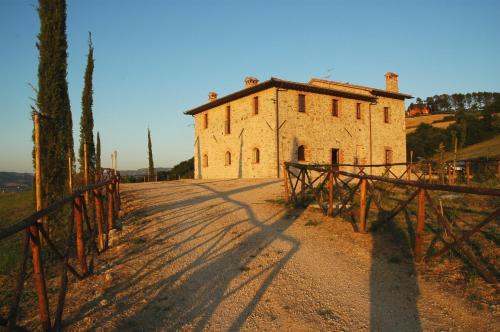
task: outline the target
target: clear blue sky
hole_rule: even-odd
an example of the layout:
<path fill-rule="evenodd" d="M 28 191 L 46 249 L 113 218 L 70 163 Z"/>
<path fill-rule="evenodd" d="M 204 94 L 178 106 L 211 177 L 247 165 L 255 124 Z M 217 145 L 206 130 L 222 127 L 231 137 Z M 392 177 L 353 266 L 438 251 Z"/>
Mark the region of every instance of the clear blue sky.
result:
<path fill-rule="evenodd" d="M 87 32 L 92 31 L 95 49 L 94 108 L 95 129 L 101 132 L 104 165 L 110 165 L 110 151 L 118 149 L 120 169 L 132 169 L 147 167 L 147 126 L 151 128 L 156 166 L 171 166 L 193 155 L 193 120 L 181 112 L 205 102 L 209 91 L 217 91 L 220 96 L 242 88 L 244 76 L 257 76 L 261 81 L 273 76 L 296 81 L 307 81 L 312 77 L 324 77 L 332 67 L 331 79 L 384 88 L 384 75 L 387 70 L 400 74 L 400 90 L 421 97 L 443 93 L 500 90 L 500 1 L 152 1 L 68 1 L 67 30 L 69 47 L 68 78 L 74 125 L 75 144 L 78 144 L 81 93 L 87 50 Z M 39 26 L 35 0 L 0 0 L 0 171 L 31 171 L 31 142 L 30 97 L 36 96 L 27 83 L 37 84 L 38 53 L 35 44 Z"/>

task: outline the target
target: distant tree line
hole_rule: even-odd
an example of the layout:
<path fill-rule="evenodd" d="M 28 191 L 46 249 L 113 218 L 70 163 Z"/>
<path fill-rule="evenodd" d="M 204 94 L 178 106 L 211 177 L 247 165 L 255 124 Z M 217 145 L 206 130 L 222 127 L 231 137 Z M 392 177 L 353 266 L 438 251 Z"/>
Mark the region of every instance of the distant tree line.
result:
<path fill-rule="evenodd" d="M 194 178 L 194 158 L 192 158 L 181 162 L 168 171 L 161 170 L 156 172 L 158 182 L 159 181 L 164 181 L 182 179 L 189 179 Z M 131 183 L 148 181 L 148 174 L 144 174 L 140 175 L 122 175 L 122 182 Z M 149 174 L 149 168 L 148 171 Z"/>
<path fill-rule="evenodd" d="M 457 148 L 461 149 L 465 147 L 491 138 L 500 134 L 500 116 L 494 116 L 494 113 L 500 113 L 500 93 L 495 93 L 481 97 L 483 101 L 476 113 L 469 112 L 471 109 L 458 108 L 454 115 L 455 123 L 447 127 L 446 129 L 434 127 L 432 125 L 423 123 L 417 127 L 416 131 L 407 135 L 407 152 L 408 160 L 410 157 L 410 151 L 413 151 L 414 158 L 423 158 L 427 159 L 433 157 L 439 150 L 446 151 L 454 151 L 456 141 Z M 467 103 L 468 106 L 473 107 L 480 106 L 470 106 L 471 104 Z M 462 104 L 456 103 L 454 107 Z"/>
<path fill-rule="evenodd" d="M 416 100 L 416 104 L 425 104 L 429 106 L 431 110 L 431 113 L 450 113 L 462 111 L 466 111 L 479 112 L 483 110 L 500 98 L 500 93 L 496 92 L 474 92 L 470 93 L 455 93 L 450 95 L 446 94 L 436 95 L 428 97 L 424 100 L 418 97 Z M 411 103 L 410 106 L 411 108 L 415 103 Z M 500 113 L 500 110 L 496 111 Z"/>
<path fill-rule="evenodd" d="M 170 171 L 162 172 L 158 172 L 158 180 L 165 180 L 169 179 L 172 180 L 180 178 L 194 178 L 194 157 L 187 160 L 181 162 L 173 167 Z"/>

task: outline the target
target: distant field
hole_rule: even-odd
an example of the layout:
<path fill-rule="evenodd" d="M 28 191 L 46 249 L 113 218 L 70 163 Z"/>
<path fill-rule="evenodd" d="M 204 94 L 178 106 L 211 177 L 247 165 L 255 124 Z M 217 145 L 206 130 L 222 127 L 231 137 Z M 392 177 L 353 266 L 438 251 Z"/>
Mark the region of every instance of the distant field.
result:
<path fill-rule="evenodd" d="M 443 118 L 451 114 L 434 114 L 432 115 L 428 115 L 409 118 L 406 118 L 406 132 L 407 134 L 415 131 L 418 126 L 423 123 L 430 124 L 435 127 L 440 128 L 446 128 L 452 124 L 456 121 L 450 121 L 434 123 L 432 122 L 444 120 Z"/>
<path fill-rule="evenodd" d="M 473 145 L 467 147 L 462 150 L 459 150 L 457 154 L 457 159 L 471 159 L 481 157 L 496 158 L 500 158 L 500 134 L 492 139 Z M 445 159 L 454 159 L 454 154 L 452 153 L 445 153 Z"/>

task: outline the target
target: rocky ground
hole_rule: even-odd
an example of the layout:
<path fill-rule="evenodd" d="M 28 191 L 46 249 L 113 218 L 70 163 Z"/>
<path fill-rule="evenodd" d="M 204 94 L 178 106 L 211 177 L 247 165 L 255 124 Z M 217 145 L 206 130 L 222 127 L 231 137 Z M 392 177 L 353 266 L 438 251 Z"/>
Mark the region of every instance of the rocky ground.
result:
<path fill-rule="evenodd" d="M 420 279 L 413 263 L 402 255 L 399 249 L 385 236 L 355 233 L 350 224 L 340 219 L 327 218 L 313 209 L 291 210 L 273 201 L 282 196 L 281 182 L 274 180 L 211 180 L 201 181 L 186 180 L 160 183 L 122 184 L 122 198 L 125 215 L 122 219 L 123 229 L 114 235 L 112 248 L 98 258 L 96 275 L 71 285 L 66 307 L 65 322 L 68 330 L 176 330 L 185 331 L 218 330 L 352 331 L 418 331 L 422 330 L 491 331 L 500 329 L 500 318 L 486 310 L 480 310 L 459 296 L 442 290 L 439 283 Z"/>

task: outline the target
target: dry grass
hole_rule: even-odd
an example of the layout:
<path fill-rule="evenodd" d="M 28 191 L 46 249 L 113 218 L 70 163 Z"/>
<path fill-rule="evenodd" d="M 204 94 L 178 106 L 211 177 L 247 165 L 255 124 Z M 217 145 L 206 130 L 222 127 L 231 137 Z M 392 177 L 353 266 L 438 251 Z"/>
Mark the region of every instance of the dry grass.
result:
<path fill-rule="evenodd" d="M 492 139 L 475 144 L 458 151 L 457 159 L 472 159 L 481 157 L 496 158 L 500 158 L 500 134 Z M 445 159 L 454 159 L 454 154 L 452 153 L 445 153 Z"/>
<path fill-rule="evenodd" d="M 461 292 L 476 307 L 487 310 L 498 303 L 498 294 L 493 287 L 483 280 L 476 269 L 460 251 L 451 251 L 441 257 L 420 266 L 423 277 L 440 283 L 451 292 Z M 464 232 L 480 222 L 500 204 L 500 199 L 467 194 L 451 194 L 444 192 L 429 192 L 435 205 L 439 210 L 442 203 L 444 215 L 450 220 L 455 236 L 460 236 Z M 403 253 L 412 256 L 415 239 L 415 229 L 417 202 L 415 198 L 408 206 L 391 221 L 386 221 L 379 219 L 378 210 L 372 205 L 370 214 L 368 218 L 372 231 L 377 232 L 383 231 L 392 234 L 393 238 L 401 247 Z M 466 245 L 490 271 L 498 277 L 500 262 L 498 247 L 500 240 L 500 229 L 498 223 L 492 222 L 466 241 Z M 424 241 L 424 253 L 431 254 L 443 247 L 443 241 L 450 243 L 454 240 L 446 233 L 429 206 L 427 208 Z M 389 211 L 393 209 L 408 197 L 410 193 L 404 189 L 394 188 L 388 191 L 384 190 L 380 192 L 384 210 Z M 379 188 L 388 189 L 382 183 Z"/>
<path fill-rule="evenodd" d="M 423 123 L 430 124 L 434 127 L 439 128 L 445 129 L 449 126 L 455 123 L 455 121 L 436 122 L 441 121 L 446 117 L 451 115 L 449 114 L 433 114 L 435 115 L 417 116 L 419 117 L 406 118 L 406 133 L 408 134 L 414 132 L 419 125 Z"/>
<path fill-rule="evenodd" d="M 33 195 L 31 191 L 27 192 L 0 193 L 0 228 L 3 228 L 12 224 L 18 221 L 34 212 Z M 20 239 L 23 237 L 18 235 L 0 241 L 0 274 L 5 274 L 10 272 L 20 257 L 21 253 L 20 248 Z"/>
<path fill-rule="evenodd" d="M 415 128 L 422 123 L 425 123 L 430 124 L 436 121 L 440 121 L 447 116 L 450 116 L 450 114 L 431 114 L 433 115 L 428 115 L 420 116 L 416 117 L 406 118 L 405 123 L 406 121 L 406 128 L 411 128 L 415 127 Z"/>

